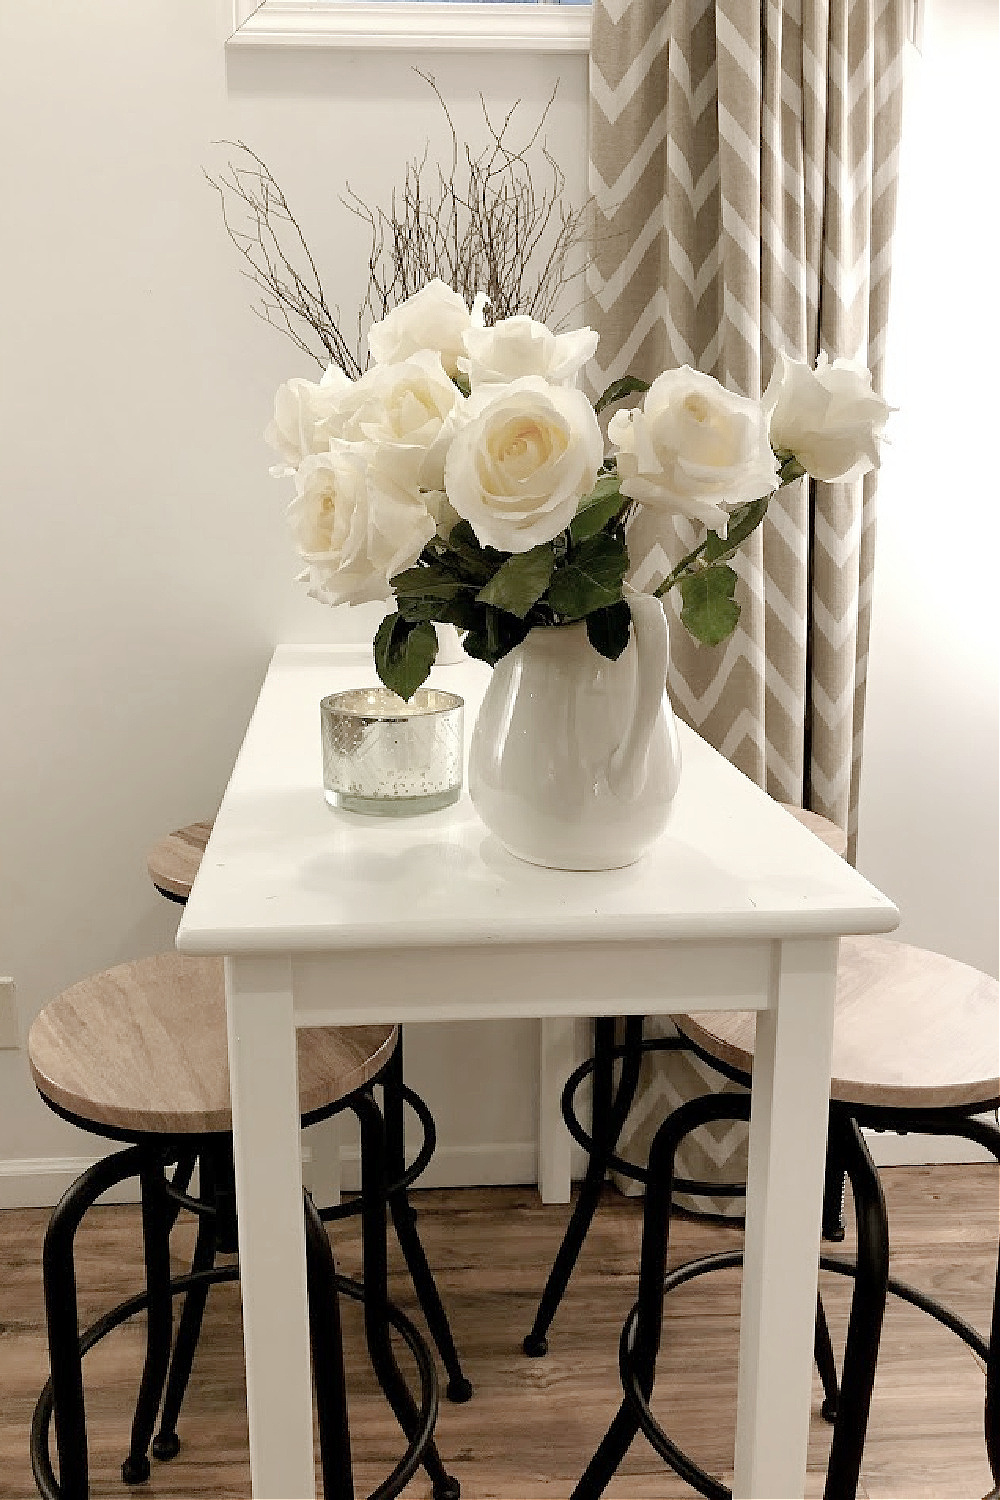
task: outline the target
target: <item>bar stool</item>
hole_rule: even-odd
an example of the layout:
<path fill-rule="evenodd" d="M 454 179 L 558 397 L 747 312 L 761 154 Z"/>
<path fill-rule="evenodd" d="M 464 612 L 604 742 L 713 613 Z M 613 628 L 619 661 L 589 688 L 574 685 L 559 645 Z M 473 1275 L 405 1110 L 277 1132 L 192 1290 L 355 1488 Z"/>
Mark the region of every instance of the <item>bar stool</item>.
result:
<path fill-rule="evenodd" d="M 388 1170 L 395 1187 L 388 1200 L 394 1228 L 426 1321 L 448 1377 L 445 1395 L 454 1403 L 463 1403 L 471 1398 L 474 1388 L 464 1373 L 447 1316 L 417 1230 L 417 1216 L 406 1190 L 424 1172 L 437 1145 L 434 1119 L 425 1101 L 403 1082 L 403 1030 L 397 1026 L 397 1043 L 381 1075 Z M 177 829 L 151 847 L 147 855 L 147 869 L 156 889 L 168 899 L 182 905 L 186 903 L 212 831 L 213 822 L 199 822 Z M 423 1131 L 420 1149 L 408 1171 L 405 1162 L 405 1108 L 407 1104 L 416 1115 Z M 340 1216 L 339 1208 L 323 1208 L 320 1215 L 326 1222 Z"/>
<path fill-rule="evenodd" d="M 41 1010 L 28 1035 L 31 1074 L 44 1101 L 55 1113 L 94 1135 L 126 1144 L 82 1173 L 52 1213 L 44 1240 L 43 1279 L 51 1373 L 35 1407 L 30 1441 L 34 1480 L 44 1500 L 87 1500 L 89 1483 L 82 1359 L 88 1350 L 127 1318 L 146 1310 L 146 1353 L 122 1480 L 137 1485 L 150 1477 L 149 1451 L 167 1461 L 180 1449 L 176 1426 L 193 1361 L 209 1286 L 238 1276 L 238 1266 L 216 1264 L 217 1249 L 235 1249 L 235 1210 L 223 968 L 221 961 L 165 954 L 117 966 L 74 985 Z M 376 1492 L 380 1499 L 398 1494 L 421 1463 L 428 1470 L 436 1500 L 456 1500 L 460 1486 L 445 1470 L 433 1440 L 438 1384 L 429 1351 L 409 1320 L 387 1300 L 386 1203 L 395 1186 L 388 1182 L 383 1118 L 372 1091 L 392 1059 L 398 1035 L 394 1026 L 309 1028 L 297 1033 L 300 1106 L 304 1125 L 350 1108 L 361 1122 L 363 1187 L 356 1208 L 362 1215 L 364 1286 L 338 1275 L 320 1214 L 306 1198 L 309 1300 L 324 1490 L 328 1500 L 346 1500 L 353 1494 L 338 1294 L 363 1302 L 367 1346 L 375 1374 L 408 1441 L 405 1454 Z M 146 1290 L 119 1305 L 82 1332 L 78 1325 L 74 1250 L 75 1234 L 87 1210 L 110 1188 L 134 1176 L 140 1182 Z M 168 1237 L 182 1207 L 200 1216 L 191 1273 L 171 1278 Z M 389 1330 L 394 1327 L 413 1354 L 421 1383 L 420 1403 L 415 1402 L 396 1363 Z M 49 1452 L 49 1429 L 54 1417 L 60 1479 L 56 1480 Z M 172 1297 L 184 1295 L 176 1341 L 173 1337 Z M 198 1198 L 186 1192 L 197 1160 L 201 1176 Z"/>
<path fill-rule="evenodd" d="M 594 1019 L 594 1053 L 569 1076 L 562 1095 L 561 1108 L 568 1130 L 587 1153 L 585 1174 L 575 1204 L 542 1293 L 531 1330 L 523 1340 L 523 1351 L 531 1358 L 541 1358 L 548 1352 L 548 1332 L 571 1278 L 598 1205 L 606 1177 L 611 1169 L 637 1182 L 645 1182 L 645 1171 L 617 1155 L 620 1139 L 638 1087 L 643 1056 L 648 1052 L 692 1051 L 684 1035 L 643 1038 L 644 1017 L 632 1015 L 619 1024 L 612 1016 Z M 783 808 L 837 854 L 846 854 L 847 836 L 837 824 L 809 810 L 782 803 Z M 742 1197 L 744 1184 L 677 1179 L 675 1191 L 697 1196 Z M 592 1126 L 588 1132 L 581 1123 L 576 1110 L 576 1096 L 587 1079 L 592 1079 Z M 819 1347 L 816 1353 L 824 1380 L 828 1382 L 828 1366 Z M 622 1045 L 615 1046 L 616 1026 L 623 1026 Z M 824 1345 L 822 1312 L 820 1308 L 819 1344 Z M 616 1064 L 621 1064 L 617 1085 L 614 1078 Z"/>
<path fill-rule="evenodd" d="M 1000 1266 L 998 1270 L 989 1341 L 943 1305 L 889 1275 L 889 1230 L 881 1185 L 861 1129 L 967 1137 L 983 1146 L 1000 1162 L 1000 1129 L 974 1116 L 1000 1107 L 1000 990 L 995 980 L 947 957 L 882 938 L 842 938 L 835 1010 L 828 1180 L 845 1173 L 851 1182 L 858 1237 L 857 1260 L 821 1256 L 821 1267 L 855 1279 L 825 1491 L 826 1500 L 849 1500 L 857 1491 L 887 1292 L 911 1302 L 954 1331 L 986 1365 L 985 1427 L 987 1452 L 994 1480 L 1000 1485 Z M 683 1105 L 662 1124 L 655 1137 L 648 1164 L 638 1297 L 623 1328 L 619 1358 L 625 1400 L 572 1495 L 574 1500 L 597 1500 L 640 1429 L 666 1463 L 711 1500 L 727 1500 L 730 1491 L 677 1447 L 649 1411 L 666 1293 L 688 1280 L 743 1261 L 739 1251 L 699 1258 L 666 1274 L 674 1155 L 685 1134 L 712 1119 L 749 1117 L 748 1095 L 717 1094 Z M 714 1067 L 739 1084 L 749 1086 L 753 1063 L 755 1014 L 684 1016 L 677 1021 L 687 1041 Z"/>

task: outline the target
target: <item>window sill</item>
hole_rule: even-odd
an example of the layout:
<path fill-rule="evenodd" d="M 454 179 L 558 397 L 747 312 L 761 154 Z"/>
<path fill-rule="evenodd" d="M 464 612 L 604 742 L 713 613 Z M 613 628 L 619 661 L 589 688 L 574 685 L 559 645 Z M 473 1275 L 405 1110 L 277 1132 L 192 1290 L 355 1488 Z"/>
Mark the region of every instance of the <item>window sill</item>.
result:
<path fill-rule="evenodd" d="M 234 29 L 227 47 L 327 47 L 474 51 L 588 52 L 590 37 L 590 5 L 425 3 L 419 0 L 279 0 L 234 0 Z"/>

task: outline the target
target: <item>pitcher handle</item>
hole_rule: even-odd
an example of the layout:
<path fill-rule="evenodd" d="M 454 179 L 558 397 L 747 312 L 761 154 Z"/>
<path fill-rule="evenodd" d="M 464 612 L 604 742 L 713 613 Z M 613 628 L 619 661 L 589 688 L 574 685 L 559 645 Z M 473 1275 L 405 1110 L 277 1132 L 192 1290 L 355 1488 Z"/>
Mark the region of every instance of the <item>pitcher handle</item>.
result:
<path fill-rule="evenodd" d="M 609 769 L 609 787 L 621 795 L 637 795 L 645 782 L 647 754 L 661 709 L 669 661 L 669 630 L 661 601 L 654 596 L 626 588 L 627 600 L 632 618 L 636 650 L 636 681 L 632 720 L 625 737 L 613 755 Z"/>

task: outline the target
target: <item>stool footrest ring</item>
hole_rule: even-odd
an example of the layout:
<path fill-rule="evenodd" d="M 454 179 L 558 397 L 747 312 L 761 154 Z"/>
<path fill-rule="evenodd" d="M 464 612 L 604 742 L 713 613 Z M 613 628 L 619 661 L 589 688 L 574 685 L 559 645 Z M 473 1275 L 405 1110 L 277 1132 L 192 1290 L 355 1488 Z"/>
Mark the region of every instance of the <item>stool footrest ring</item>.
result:
<path fill-rule="evenodd" d="M 399 1494 L 419 1467 L 423 1453 L 432 1438 L 438 1412 L 437 1378 L 431 1358 L 424 1341 L 409 1318 L 390 1302 L 386 1308 L 387 1317 L 411 1352 L 421 1382 L 420 1426 L 396 1466 L 371 1494 L 368 1500 L 388 1500 Z M 53 1413 L 52 1378 L 43 1387 L 35 1406 L 30 1429 L 30 1457 L 35 1483 L 42 1500 L 61 1500 L 62 1491 L 54 1471 L 49 1452 L 49 1434 Z M 81 1357 L 120 1325 L 146 1309 L 149 1300 L 148 1293 L 143 1292 L 121 1303 L 94 1321 L 79 1335 Z M 202 1271 L 185 1273 L 170 1279 L 171 1296 L 176 1297 L 199 1285 L 211 1285 L 238 1280 L 239 1268 L 237 1263 Z M 364 1288 L 362 1283 L 337 1273 L 334 1278 L 338 1294 L 364 1304 Z M 158 1454 L 154 1440 L 152 1451 L 157 1458 L 166 1460 L 175 1456 L 179 1446 Z M 137 1473 L 125 1483 L 140 1483 L 149 1476 Z"/>
<path fill-rule="evenodd" d="M 644 1435 L 660 1457 L 689 1484 L 709 1500 L 731 1500 L 731 1491 L 701 1467 L 672 1440 L 655 1418 L 640 1387 L 632 1363 L 633 1345 L 639 1305 L 634 1304 L 623 1326 L 619 1350 L 619 1367 L 625 1399 L 634 1411 Z M 919 1290 L 891 1276 L 886 1284 L 889 1292 L 924 1311 L 950 1329 L 984 1361 L 988 1358 L 989 1344 L 970 1324 Z M 742 1249 L 717 1253 L 685 1262 L 666 1274 L 663 1285 L 664 1295 L 698 1276 L 743 1265 Z M 819 1258 L 823 1270 L 851 1277 L 857 1273 L 854 1261 L 824 1255 Z"/>
<path fill-rule="evenodd" d="M 575 1097 L 582 1084 L 595 1070 L 598 1058 L 591 1056 L 578 1066 L 567 1079 L 561 1098 L 561 1112 L 571 1135 L 591 1156 L 596 1149 L 594 1138 L 581 1123 L 576 1113 Z M 727 1183 L 674 1177 L 674 1192 L 695 1196 L 726 1197 L 745 1197 L 745 1183 Z M 645 1038 L 637 1044 L 618 1045 L 611 1049 L 610 1057 L 620 1060 L 638 1050 L 644 1053 L 693 1050 L 686 1039 L 680 1036 Z M 612 1153 L 607 1158 L 607 1169 L 636 1182 L 648 1184 L 649 1176 L 647 1169 Z"/>

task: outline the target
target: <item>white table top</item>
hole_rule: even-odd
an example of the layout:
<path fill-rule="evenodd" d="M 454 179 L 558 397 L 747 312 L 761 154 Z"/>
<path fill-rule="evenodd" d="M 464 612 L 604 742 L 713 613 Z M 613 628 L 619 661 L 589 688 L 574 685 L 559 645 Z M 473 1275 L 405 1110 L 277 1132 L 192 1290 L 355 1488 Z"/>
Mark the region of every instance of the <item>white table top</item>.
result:
<path fill-rule="evenodd" d="M 322 794 L 319 699 L 334 690 L 376 682 L 370 649 L 351 646 L 282 646 L 276 650 L 178 932 L 178 946 L 183 953 L 263 956 L 377 947 L 460 947 L 473 944 L 807 937 L 890 931 L 899 921 L 893 904 L 685 726 L 680 726 L 683 761 L 681 785 L 667 829 L 652 850 L 631 868 L 607 872 L 561 872 L 537 868 L 511 857 L 479 821 L 466 792 L 452 808 L 404 819 L 378 818 L 329 809 Z M 466 700 L 466 745 L 490 670 L 478 662 L 435 667 L 432 682 L 460 693 Z"/>

